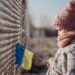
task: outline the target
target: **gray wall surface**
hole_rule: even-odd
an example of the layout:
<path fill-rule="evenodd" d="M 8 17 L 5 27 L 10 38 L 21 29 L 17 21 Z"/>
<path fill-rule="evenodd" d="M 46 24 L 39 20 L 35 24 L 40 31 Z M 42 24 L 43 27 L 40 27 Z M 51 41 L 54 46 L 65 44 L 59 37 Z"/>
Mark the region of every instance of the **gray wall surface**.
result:
<path fill-rule="evenodd" d="M 15 47 L 16 43 L 20 43 L 24 45 L 25 42 L 24 42 L 22 38 L 21 40 L 22 36 L 22 30 L 24 33 L 23 29 L 24 29 L 23 25 L 24 26 L 23 24 L 25 24 L 23 20 L 25 16 L 24 13 L 25 15 L 25 11 L 22 9 L 26 9 L 24 5 L 26 4 L 22 1 L 24 0 L 0 0 L 0 75 L 13 75 L 14 61 L 15 63 L 15 55 L 14 57 L 15 53 Z"/>

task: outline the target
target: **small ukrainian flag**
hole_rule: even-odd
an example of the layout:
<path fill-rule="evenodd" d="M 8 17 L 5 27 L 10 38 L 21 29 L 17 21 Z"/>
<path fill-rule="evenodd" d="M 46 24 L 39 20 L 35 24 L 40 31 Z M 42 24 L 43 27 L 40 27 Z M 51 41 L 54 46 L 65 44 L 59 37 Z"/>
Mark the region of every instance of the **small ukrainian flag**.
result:
<path fill-rule="evenodd" d="M 26 70 L 30 70 L 32 66 L 33 53 L 29 50 L 27 49 L 24 50 L 24 55 L 22 60 L 21 67 L 22 68 Z"/>

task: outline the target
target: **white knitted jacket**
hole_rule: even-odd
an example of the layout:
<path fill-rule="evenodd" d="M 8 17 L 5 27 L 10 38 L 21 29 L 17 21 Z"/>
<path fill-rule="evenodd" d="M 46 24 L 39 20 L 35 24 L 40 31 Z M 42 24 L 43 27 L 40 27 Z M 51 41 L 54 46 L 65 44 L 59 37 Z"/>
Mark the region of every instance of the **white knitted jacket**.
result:
<path fill-rule="evenodd" d="M 67 46 L 63 48 L 59 48 L 55 56 L 49 60 L 50 62 L 50 66 L 48 70 L 46 75 L 75 75 L 75 40 L 73 40 L 70 45 Z"/>

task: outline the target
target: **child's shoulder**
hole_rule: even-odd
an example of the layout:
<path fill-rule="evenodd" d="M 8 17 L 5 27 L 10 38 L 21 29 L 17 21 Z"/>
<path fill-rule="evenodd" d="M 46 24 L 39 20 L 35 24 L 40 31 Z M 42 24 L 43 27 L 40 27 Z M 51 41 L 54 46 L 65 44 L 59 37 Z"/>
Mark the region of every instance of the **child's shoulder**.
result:
<path fill-rule="evenodd" d="M 74 52 L 75 54 L 75 42 L 73 42 L 67 46 L 61 49 L 63 49 L 63 52 L 67 53 L 72 52 Z"/>

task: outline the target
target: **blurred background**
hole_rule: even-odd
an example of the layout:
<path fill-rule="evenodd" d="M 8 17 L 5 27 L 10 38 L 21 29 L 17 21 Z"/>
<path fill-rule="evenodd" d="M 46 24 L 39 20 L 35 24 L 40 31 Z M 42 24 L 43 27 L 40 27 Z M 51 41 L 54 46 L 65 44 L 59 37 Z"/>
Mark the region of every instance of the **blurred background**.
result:
<path fill-rule="evenodd" d="M 56 39 L 57 35 L 57 31 L 52 25 L 52 21 L 55 15 L 64 7 L 67 2 L 67 0 L 27 0 L 28 10 L 27 8 L 28 12 L 28 19 L 27 34 L 27 40 L 26 45 L 27 43 L 27 48 L 28 48 L 34 52 L 33 65 L 32 70 L 29 72 L 31 73 L 35 75 L 35 74 L 38 75 L 39 72 L 39 75 L 44 75 L 47 69 L 38 67 L 41 63 L 42 61 L 51 57 L 54 56 L 55 52 L 56 53 L 58 47 L 57 46 L 57 41 Z M 26 74 L 28 75 L 28 73 Z"/>

